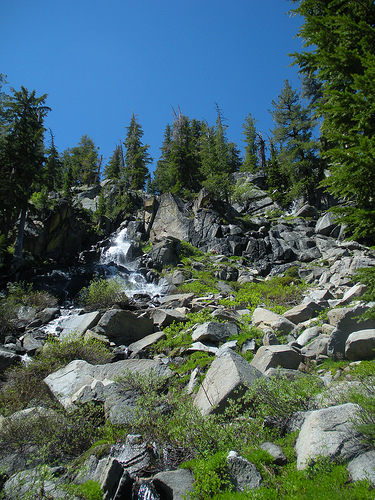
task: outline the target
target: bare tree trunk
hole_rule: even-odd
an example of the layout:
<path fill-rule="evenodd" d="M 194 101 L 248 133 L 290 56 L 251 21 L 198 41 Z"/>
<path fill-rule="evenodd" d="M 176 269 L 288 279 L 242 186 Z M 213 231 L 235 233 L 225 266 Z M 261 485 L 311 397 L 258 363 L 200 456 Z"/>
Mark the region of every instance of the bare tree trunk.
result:
<path fill-rule="evenodd" d="M 20 210 L 19 222 L 16 241 L 14 247 L 14 258 L 17 258 L 22 259 L 23 255 L 23 241 L 24 233 L 26 218 L 27 211 L 27 207 L 26 205 Z"/>

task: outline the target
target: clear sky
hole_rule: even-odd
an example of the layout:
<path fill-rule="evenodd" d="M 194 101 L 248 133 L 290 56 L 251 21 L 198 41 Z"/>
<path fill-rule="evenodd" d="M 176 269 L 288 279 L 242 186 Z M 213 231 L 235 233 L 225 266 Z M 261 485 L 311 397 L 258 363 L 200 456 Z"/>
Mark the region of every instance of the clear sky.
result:
<path fill-rule="evenodd" d="M 23 86 L 36 92 L 37 96 L 48 93 L 47 104 L 52 109 L 45 123 L 53 132 L 59 152 L 76 145 L 85 133 L 92 138 L 107 162 L 119 140 L 124 141 L 133 110 L 144 131 L 143 142 L 150 145 L 150 153 L 154 160 L 151 170 L 155 168 L 167 123 L 173 124 L 172 106 L 191 118 L 204 119 L 214 126 L 216 118 L 215 101 L 226 119 L 227 137 L 243 149 L 242 125 L 249 112 L 257 121 L 257 128 L 266 136 L 273 125 L 270 113 L 272 99 L 276 101 L 286 78 L 295 89 L 301 86 L 296 67 L 289 67 L 292 61 L 286 54 L 301 50 L 301 41 L 295 37 L 302 19 L 287 15 L 291 5 L 287 0 L 0 0 L 1 29 L 0 34 L 0 73 L 6 75 L 10 86 L 18 90 Z"/>

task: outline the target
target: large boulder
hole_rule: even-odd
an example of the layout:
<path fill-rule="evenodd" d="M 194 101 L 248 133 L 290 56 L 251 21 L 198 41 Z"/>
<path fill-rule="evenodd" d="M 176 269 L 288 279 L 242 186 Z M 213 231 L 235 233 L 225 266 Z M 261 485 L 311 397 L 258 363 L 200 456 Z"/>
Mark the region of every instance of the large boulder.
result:
<path fill-rule="evenodd" d="M 81 360 L 74 360 L 65 367 L 47 376 L 44 380 L 52 393 L 64 407 L 70 406 L 76 398 L 76 394 L 83 390 L 92 391 L 93 396 L 95 400 L 97 388 L 96 386 L 100 381 L 104 387 L 110 385 L 119 376 L 127 372 L 148 373 L 152 371 L 157 375 L 165 377 L 170 377 L 172 373 L 170 369 L 164 364 L 157 360 L 139 359 L 129 359 L 103 365 L 93 365 Z"/>
<path fill-rule="evenodd" d="M 68 337 L 82 337 L 86 331 L 96 326 L 101 316 L 101 312 L 96 311 L 88 313 L 77 315 L 70 316 L 62 322 L 61 327 L 60 336 L 63 340 Z"/>
<path fill-rule="evenodd" d="M 189 240 L 191 221 L 189 217 L 184 214 L 184 203 L 176 196 L 167 192 L 161 196 L 160 202 L 150 233 L 150 237 L 152 241 L 159 240 L 163 238 L 170 237 L 185 241 Z"/>
<path fill-rule="evenodd" d="M 330 336 L 327 348 L 327 354 L 332 357 L 343 356 L 345 355 L 345 345 L 348 338 L 351 333 L 361 330 L 370 329 L 375 329 L 375 320 L 369 319 L 359 319 L 359 317 L 371 307 L 372 303 L 367 304 L 358 304 L 354 307 L 333 309 L 328 314 L 329 320 L 335 327 Z"/>
<path fill-rule="evenodd" d="M 239 328 L 236 323 L 230 322 L 223 323 L 213 322 L 207 322 L 197 326 L 194 330 L 192 334 L 192 340 L 195 342 L 202 342 L 207 341 L 217 343 L 226 341 L 230 336 L 239 335 Z"/>
<path fill-rule="evenodd" d="M 287 345 L 272 345 L 260 347 L 250 364 L 264 374 L 269 368 L 277 368 L 279 367 L 293 370 L 297 369 L 302 359 L 301 354 L 291 347 Z"/>
<path fill-rule="evenodd" d="M 173 470 L 161 472 L 155 475 L 153 479 L 153 482 L 157 490 L 165 494 L 165 498 L 173 498 L 173 500 L 184 500 L 193 491 L 194 477 L 193 473 L 188 469 L 180 469 L 176 470 Z"/>
<path fill-rule="evenodd" d="M 375 358 L 375 329 L 368 329 L 366 330 L 361 330 L 351 333 L 348 337 L 345 344 L 345 355 L 347 359 L 354 360 L 369 360 Z"/>
<path fill-rule="evenodd" d="M 130 311 L 115 309 L 110 309 L 101 318 L 97 326 L 99 333 L 103 333 L 105 335 L 112 341 L 118 345 L 124 345 L 135 342 L 152 333 L 153 333 L 153 320 L 145 315 L 140 315 Z"/>
<path fill-rule="evenodd" d="M 310 460 L 320 456 L 325 456 L 333 459 L 350 460 L 364 450 L 364 446 L 361 442 L 359 433 L 353 428 L 353 422 L 356 418 L 360 409 L 358 405 L 351 403 L 347 403 L 342 405 L 329 407 L 311 412 L 304 422 L 300 431 L 295 447 L 297 455 L 297 468 L 300 470 L 306 468 Z"/>
<path fill-rule="evenodd" d="M 288 334 L 294 329 L 296 325 L 292 322 L 286 318 L 278 314 L 261 307 L 259 307 L 254 310 L 252 318 L 252 323 L 260 328 L 269 327 L 273 330 L 279 332 L 283 334 Z"/>
<path fill-rule="evenodd" d="M 292 322 L 296 324 L 306 321 L 312 318 L 317 316 L 318 314 L 323 308 L 319 305 L 313 301 L 304 302 L 290 309 L 283 314 L 283 316 Z"/>
<path fill-rule="evenodd" d="M 228 404 L 228 400 L 240 398 L 246 390 L 254 381 L 262 376 L 261 372 L 251 365 L 242 357 L 230 349 L 220 349 L 216 355 L 194 400 L 194 405 L 199 408 L 203 415 L 222 412 Z"/>
<path fill-rule="evenodd" d="M 366 480 L 370 481 L 375 486 L 375 450 L 371 450 L 362 454 L 355 458 L 347 464 L 347 469 L 350 474 L 352 480 L 355 481 Z"/>

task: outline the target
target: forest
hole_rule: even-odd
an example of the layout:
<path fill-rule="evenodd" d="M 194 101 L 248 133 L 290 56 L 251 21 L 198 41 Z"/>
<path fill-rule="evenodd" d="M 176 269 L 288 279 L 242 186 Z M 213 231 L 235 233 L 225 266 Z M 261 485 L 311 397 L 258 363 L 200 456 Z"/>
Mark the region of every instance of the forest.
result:
<path fill-rule="evenodd" d="M 101 200 L 97 213 L 109 217 L 121 209 L 126 210 L 128 190 L 145 190 L 156 195 L 170 192 L 188 200 L 204 186 L 217 199 L 230 200 L 236 187 L 232 180 L 232 174 L 239 171 L 255 173 L 261 171 L 266 173 L 269 196 L 284 208 L 291 206 L 296 199 L 301 199 L 317 207 L 328 198 L 339 221 L 345 223 L 352 238 L 372 240 L 375 234 L 375 211 L 373 201 L 375 184 L 374 103 L 375 47 L 375 6 L 372 0 L 353 1 L 341 0 L 290 0 L 293 14 L 303 17 L 303 24 L 297 36 L 303 39 L 305 51 L 291 54 L 291 60 L 300 70 L 302 86 L 295 90 L 287 79 L 270 106 L 274 125 L 270 137 L 257 130 L 257 118 L 248 113 L 243 124 L 244 158 L 240 153 L 239 147 L 227 138 L 223 111 L 216 103 L 216 124 L 187 117 L 179 108 L 175 110 L 173 124 L 167 124 L 153 176 L 148 169 L 152 161 L 147 143 L 143 141 L 144 130 L 133 112 L 123 143 L 118 143 L 105 166 L 97 145 L 89 136 L 83 135 L 78 144 L 61 152 L 57 151 L 53 130 L 45 130 L 44 119 L 51 110 L 48 106 L 47 95 L 38 96 L 24 87 L 19 90 L 12 89 L 10 95 L 1 90 L 6 83 L 6 75 L 0 75 L 0 171 L 2 179 L 0 187 L 0 252 L 12 245 L 16 256 L 22 255 L 22 232 L 27 212 L 36 207 L 52 207 L 57 194 L 71 201 L 75 186 L 94 185 L 105 180 L 115 180 L 119 186 L 116 200 Z"/>

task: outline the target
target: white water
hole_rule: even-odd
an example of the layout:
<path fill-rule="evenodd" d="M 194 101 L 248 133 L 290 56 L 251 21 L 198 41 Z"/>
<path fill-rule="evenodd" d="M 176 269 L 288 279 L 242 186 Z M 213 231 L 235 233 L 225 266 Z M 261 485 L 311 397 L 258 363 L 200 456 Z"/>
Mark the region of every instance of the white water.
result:
<path fill-rule="evenodd" d="M 149 295 L 151 299 L 164 294 L 168 293 L 169 286 L 163 279 L 157 284 L 148 282 L 143 275 L 136 270 L 135 263 L 128 260 L 127 256 L 131 243 L 127 236 L 127 232 L 124 228 L 113 238 L 111 246 L 104 251 L 100 258 L 100 262 L 101 272 L 104 268 L 104 277 L 109 280 L 114 280 L 120 284 L 122 289 L 130 299 L 137 294 L 145 294 Z M 84 312 L 80 309 L 72 306 L 68 306 L 60 309 L 60 316 L 40 329 L 47 334 L 58 338 L 70 320 Z"/>
<path fill-rule="evenodd" d="M 162 280 L 157 284 L 147 282 L 144 276 L 135 269 L 135 263 L 130 261 L 127 256 L 131 243 L 127 236 L 127 228 L 120 231 L 112 240 L 112 245 L 106 250 L 102 254 L 100 258 L 100 264 L 107 266 L 108 275 L 108 279 L 113 279 L 120 283 L 124 291 L 128 297 L 132 297 L 136 294 L 147 294 L 153 297 L 167 293 L 168 289 L 166 282 Z M 126 267 L 128 274 L 120 271 L 116 266 L 121 266 Z"/>

